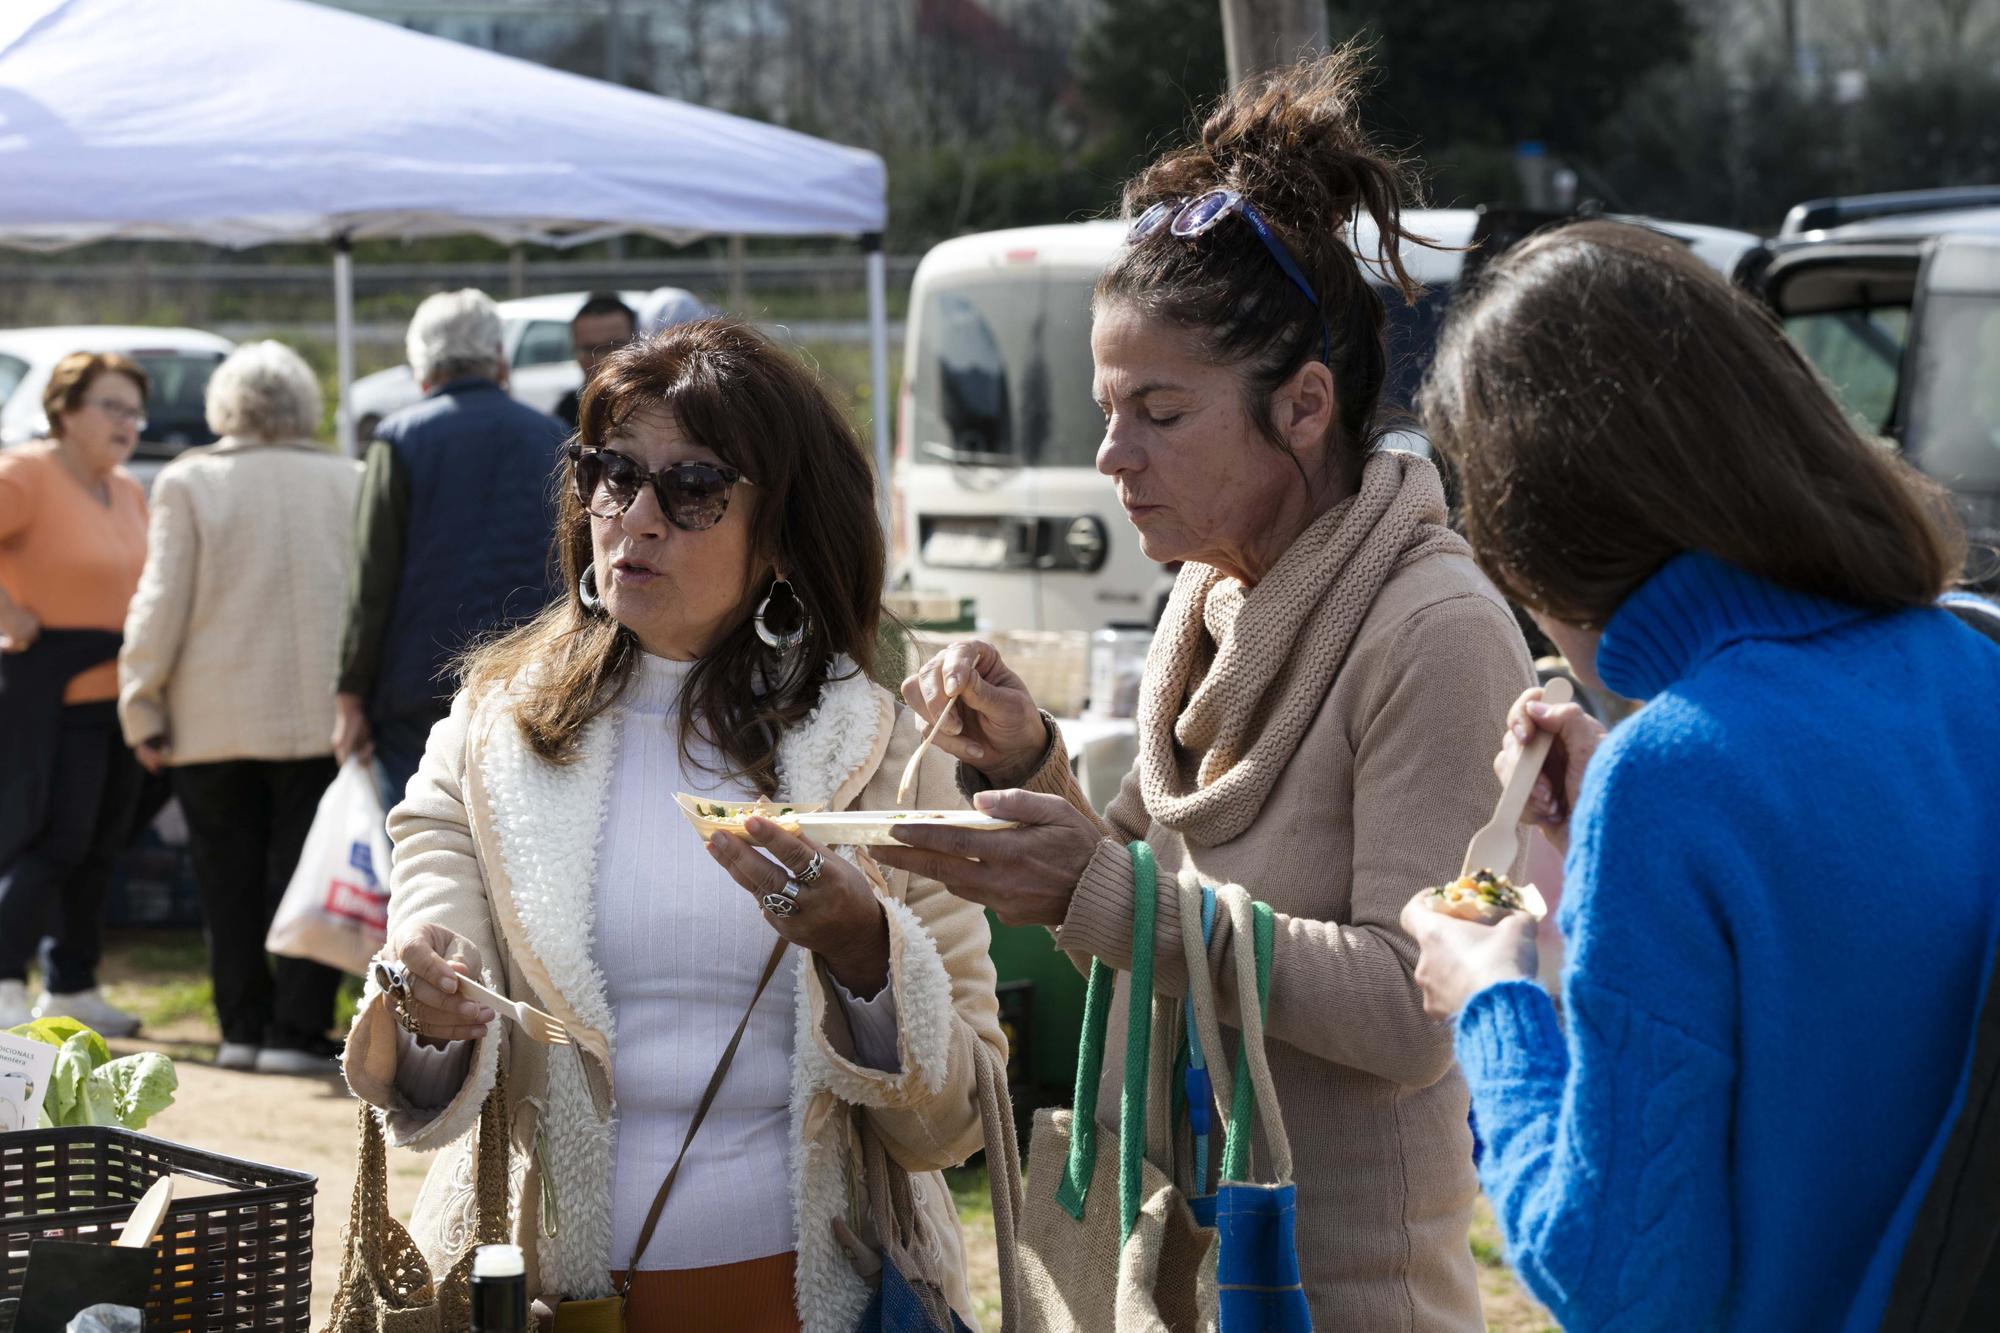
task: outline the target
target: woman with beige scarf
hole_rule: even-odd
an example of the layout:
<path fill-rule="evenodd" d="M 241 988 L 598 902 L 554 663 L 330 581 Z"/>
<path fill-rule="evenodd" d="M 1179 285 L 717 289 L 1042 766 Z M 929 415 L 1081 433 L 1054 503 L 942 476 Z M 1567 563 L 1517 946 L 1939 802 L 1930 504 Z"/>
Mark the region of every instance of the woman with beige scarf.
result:
<path fill-rule="evenodd" d="M 1011 923 L 1043 923 L 1072 958 L 1129 969 L 1134 915 L 1130 839 L 1150 843 L 1162 872 L 1240 884 L 1278 914 L 1268 1021 L 1269 1061 L 1294 1153 L 1299 1259 L 1313 1319 L 1319 1328 L 1477 1330 L 1483 1325 L 1467 1231 L 1475 1191 L 1465 1085 L 1454 1069 L 1450 1026 L 1428 1019 L 1411 974 L 1417 951 L 1397 922 L 1411 885 L 1444 882 L 1497 799 L 1490 740 L 1533 673 L 1513 617 L 1450 528 L 1437 471 L 1416 456 L 1376 449 L 1376 411 L 1385 375 L 1384 306 L 1345 242 L 1349 220 L 1364 208 L 1386 241 L 1380 265 L 1410 294 L 1398 252 L 1402 171 L 1368 144 L 1354 121 L 1362 60 L 1350 49 L 1236 91 L 1206 121 L 1200 143 L 1163 156 L 1126 187 L 1131 237 L 1097 284 L 1093 333 L 1096 394 L 1108 420 L 1097 466 L 1113 480 L 1150 559 L 1184 562 L 1148 660 L 1139 713 L 1140 758 L 1100 822 L 1073 781 L 1058 733 L 990 645 L 955 644 L 904 683 L 905 698 L 928 718 L 959 700 L 938 741 L 962 763 L 979 807 L 1027 826 L 999 833 L 909 829 L 881 861 L 939 880 Z M 1175 995 L 1186 990 L 1177 895 L 1159 895 L 1156 986 Z M 1209 957 L 1223 1023 L 1238 1023 L 1232 932 L 1218 919 Z M 1101 1114 L 1115 1115 L 1125 999 L 1116 999 Z"/>

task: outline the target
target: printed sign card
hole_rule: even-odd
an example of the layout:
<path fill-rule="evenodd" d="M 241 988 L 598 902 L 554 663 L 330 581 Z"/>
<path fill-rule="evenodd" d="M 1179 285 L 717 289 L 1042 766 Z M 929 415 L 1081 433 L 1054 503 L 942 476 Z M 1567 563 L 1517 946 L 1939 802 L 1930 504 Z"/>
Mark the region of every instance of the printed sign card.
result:
<path fill-rule="evenodd" d="M 53 1072 L 58 1047 L 41 1042 L 0 1032 L 0 1133 L 37 1128 L 40 1112 Z"/>

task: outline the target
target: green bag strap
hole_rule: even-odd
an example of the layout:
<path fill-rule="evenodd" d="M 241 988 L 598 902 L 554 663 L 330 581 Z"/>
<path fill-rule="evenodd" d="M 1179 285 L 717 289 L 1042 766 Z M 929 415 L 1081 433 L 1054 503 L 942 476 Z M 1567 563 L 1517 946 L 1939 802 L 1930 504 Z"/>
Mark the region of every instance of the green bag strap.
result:
<path fill-rule="evenodd" d="M 1140 1168 L 1144 1149 L 1144 1112 L 1153 983 L 1157 872 L 1151 848 L 1141 840 L 1128 844 L 1133 858 L 1135 915 L 1132 977 L 1120 1130 L 1121 1241 L 1137 1219 Z M 1082 1221 L 1097 1154 L 1097 1105 L 1115 971 L 1100 959 L 1093 959 L 1088 975 L 1071 1118 L 1069 1153 L 1055 1194 L 1058 1202 L 1075 1220 Z M 1137 1099 L 1136 1133 L 1132 1106 Z"/>
<path fill-rule="evenodd" d="M 1247 1038 L 1239 1047 L 1235 1070 L 1232 1108 L 1226 1133 L 1221 1178 L 1226 1181 L 1242 1181 L 1248 1178 L 1250 1136 L 1255 1094 L 1249 1063 Z M 1257 900 L 1252 905 L 1258 1013 L 1268 1019 L 1270 979 L 1274 946 L 1274 913 L 1269 904 Z"/>
<path fill-rule="evenodd" d="M 1100 960 L 1093 958 L 1088 976 L 1072 1106 L 1069 1153 L 1055 1196 L 1060 1204 L 1075 1220 L 1082 1221 L 1096 1152 L 1096 1104 L 1114 976 L 1112 970 Z"/>
<path fill-rule="evenodd" d="M 1143 840 L 1130 843 L 1134 866 L 1134 925 L 1120 1129 L 1121 1159 L 1119 1181 L 1122 1245 L 1134 1228 L 1141 1203 L 1141 1183 L 1145 1152 L 1157 913 L 1157 869 L 1150 847 Z"/>

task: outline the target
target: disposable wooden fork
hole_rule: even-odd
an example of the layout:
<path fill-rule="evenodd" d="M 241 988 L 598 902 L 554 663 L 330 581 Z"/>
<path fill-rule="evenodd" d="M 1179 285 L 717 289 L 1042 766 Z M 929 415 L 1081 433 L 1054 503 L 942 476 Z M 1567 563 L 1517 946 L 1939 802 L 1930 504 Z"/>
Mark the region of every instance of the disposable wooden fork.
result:
<path fill-rule="evenodd" d="M 921 760 L 946 719 L 957 706 L 958 696 L 954 694 L 923 736 L 908 762 L 899 782 L 896 794 L 896 803 L 899 808 L 907 801 L 910 789 L 918 773 Z"/>
<path fill-rule="evenodd" d="M 1471 838 L 1461 870 L 1461 877 L 1483 868 L 1505 874 L 1519 852 L 1519 824 L 1534 784 L 1540 774 L 1554 739 L 1553 733 L 1540 729 L 1525 747 L 1505 783 L 1493 818 Z M 1574 691 L 1568 678 L 1557 676 L 1543 688 L 1543 702 L 1553 706 L 1570 703 Z"/>
<path fill-rule="evenodd" d="M 563 1025 L 551 1015 L 524 1003 L 508 999 L 468 976 L 460 975 L 458 979 L 459 993 L 482 1002 L 499 1013 L 513 1019 L 533 1039 L 543 1044 L 554 1046 L 572 1045 L 572 1039 Z"/>

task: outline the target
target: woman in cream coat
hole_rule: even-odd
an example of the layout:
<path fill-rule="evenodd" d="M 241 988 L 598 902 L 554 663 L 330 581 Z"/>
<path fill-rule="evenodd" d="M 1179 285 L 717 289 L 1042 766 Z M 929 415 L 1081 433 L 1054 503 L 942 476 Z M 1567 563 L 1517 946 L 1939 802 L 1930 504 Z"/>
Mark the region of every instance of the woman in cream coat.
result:
<path fill-rule="evenodd" d="M 267 929 L 336 768 L 321 717 L 331 694 L 360 465 L 314 442 L 323 407 L 317 377 L 295 351 L 273 340 L 238 347 L 214 372 L 206 389 L 206 417 L 219 442 L 182 452 L 155 479 L 145 567 L 127 616 L 119 669 L 119 716 L 125 740 L 149 772 L 167 772 L 186 820 L 207 930 L 215 1005 L 222 1034 L 218 1066 L 281 1074 L 328 1073 L 338 1049 L 329 1037 L 340 973 L 306 958 L 266 957 Z"/>
<path fill-rule="evenodd" d="M 887 808 L 918 735 L 901 706 L 863 670 L 874 650 L 883 562 L 867 461 L 841 415 L 799 366 L 739 324 L 705 320 L 621 350 L 592 379 L 562 493 L 557 545 L 572 596 L 479 654 L 389 828 L 396 846 L 388 957 L 402 968 L 403 995 L 369 989 L 346 1048 L 346 1073 L 355 1093 L 383 1110 L 392 1143 L 444 1152 L 423 1186 L 411 1231 L 436 1266 L 462 1253 L 473 1226 L 473 1126 L 503 1064 L 516 1166 L 514 1225 L 534 1290 L 548 1302 L 610 1294 L 776 934 L 800 947 L 763 997 L 637 1268 L 628 1326 L 850 1329 L 865 1305 L 885 1228 L 861 1187 L 863 1145 L 872 1137 L 909 1182 L 910 1214 L 898 1223 L 918 1272 L 971 1320 L 951 1196 L 936 1173 L 980 1148 L 979 1063 L 1005 1060 L 983 914 L 937 885 L 751 822 L 752 845 L 722 836 L 705 846 L 674 809 L 672 793 Z M 453 990 L 465 974 L 559 1018 L 576 1044 L 546 1048 Z M 961 804 L 947 759 L 933 755 L 920 771 L 918 806 Z"/>

